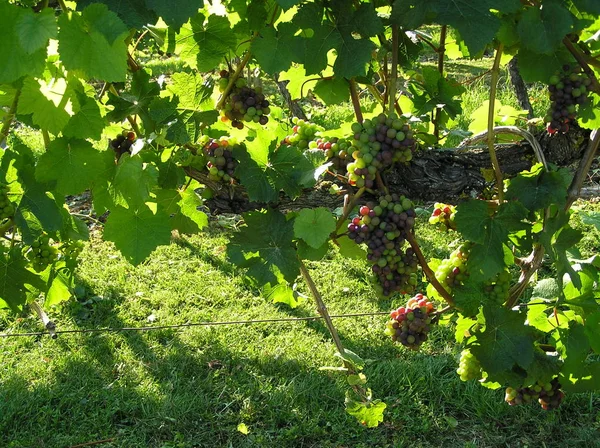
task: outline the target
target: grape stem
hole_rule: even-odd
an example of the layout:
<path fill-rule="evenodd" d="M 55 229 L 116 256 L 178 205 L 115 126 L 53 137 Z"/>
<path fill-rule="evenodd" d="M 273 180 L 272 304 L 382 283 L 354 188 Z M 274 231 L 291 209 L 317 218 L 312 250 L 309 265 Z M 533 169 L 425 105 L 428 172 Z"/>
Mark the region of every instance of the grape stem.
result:
<path fill-rule="evenodd" d="M 568 190 L 568 193 L 566 209 L 570 208 L 572 204 L 579 196 L 582 185 L 586 177 L 595 158 L 600 142 L 600 129 L 592 130 L 591 138 L 583 156 L 578 166 L 576 173 Z"/>
<path fill-rule="evenodd" d="M 406 232 L 406 239 L 409 243 L 414 251 L 426 277 L 431 284 L 445 301 L 447 302 L 450 307 L 454 307 L 455 303 L 452 297 L 439 282 L 435 276 L 435 274 L 429 266 L 427 262 L 413 233 L 409 231 L 410 232 Z"/>
<path fill-rule="evenodd" d="M 378 188 L 380 191 L 386 193 L 384 194 L 389 194 L 389 191 L 385 184 L 381 175 L 379 171 L 376 171 L 376 180 Z"/>
<path fill-rule="evenodd" d="M 565 37 L 563 40 L 563 43 L 567 49 L 574 57 L 585 73 L 587 74 L 591 81 L 591 86 L 595 92 L 600 95 L 600 84 L 593 71 L 588 64 L 586 60 L 576 47 L 573 44 L 569 38 Z"/>
<path fill-rule="evenodd" d="M 44 143 L 44 146 L 47 150 L 51 142 L 48 130 L 42 129 L 42 135 Z"/>
<path fill-rule="evenodd" d="M 367 88 L 372 95 L 376 98 L 381 105 L 384 111 L 387 103 L 385 98 L 374 85 L 370 84 L 366 86 L 368 87 Z M 395 110 L 398 115 L 402 115 L 404 113 L 396 100 L 394 107 Z"/>
<path fill-rule="evenodd" d="M 394 24 L 392 26 L 392 53 L 391 70 L 391 74 L 388 80 L 389 100 L 389 111 L 390 115 L 393 112 L 396 101 L 397 81 L 398 55 L 399 27 L 398 25 Z"/>
<path fill-rule="evenodd" d="M 356 82 L 353 77 L 352 79 L 348 80 L 349 84 L 350 94 L 352 102 L 355 115 L 358 122 L 362 124 L 363 122 L 363 115 L 361 110 L 360 103 L 356 86 Z"/>
<path fill-rule="evenodd" d="M 338 220 L 335 230 L 333 234 L 335 236 L 351 212 L 359 198 L 363 195 L 365 191 L 365 187 L 361 187 L 351 198 L 346 200 L 344 207 L 342 216 Z"/>
<path fill-rule="evenodd" d="M 437 49 L 438 57 L 438 70 L 440 74 L 443 77 L 444 68 L 445 46 L 446 37 L 447 33 L 447 25 L 443 25 L 441 28 L 440 42 Z M 434 124 L 434 134 L 436 141 L 439 140 L 440 126 L 440 122 L 442 110 L 440 107 L 436 107 L 435 111 Z"/>
<path fill-rule="evenodd" d="M 18 104 L 22 89 L 20 86 L 16 91 L 12 102 L 8 112 L 5 116 L 2 127 L 0 131 L 0 144 L 4 143 L 5 140 L 8 135 L 11 126 L 14 120 Z"/>
<path fill-rule="evenodd" d="M 251 52 L 248 50 L 246 54 L 234 72 L 234 73 L 229 76 L 229 81 L 227 86 L 223 92 L 221 97 L 216 105 L 216 109 L 219 110 L 223 109 L 225 103 L 238 78 L 239 78 L 244 68 L 251 58 L 252 56 Z"/>
<path fill-rule="evenodd" d="M 301 259 L 298 258 L 301 273 L 309 288 L 317 306 L 317 310 L 326 322 L 326 325 L 331 335 L 335 345 L 338 351 L 342 356 L 345 355 L 345 350 L 325 304 L 320 293 L 317 288 L 309 272 Z"/>
<path fill-rule="evenodd" d="M 487 130 L 488 130 L 487 142 L 492 164 L 495 173 L 498 195 L 498 199 L 499 203 L 502 203 L 504 193 L 502 172 L 501 172 L 494 145 L 494 135 L 495 101 L 497 86 L 499 75 L 499 66 L 503 49 L 503 45 L 501 42 L 498 46 L 491 74 L 491 85 L 489 97 L 488 124 Z"/>
<path fill-rule="evenodd" d="M 58 3 L 63 12 L 68 12 L 68 8 L 65 3 L 64 0 L 58 0 Z"/>

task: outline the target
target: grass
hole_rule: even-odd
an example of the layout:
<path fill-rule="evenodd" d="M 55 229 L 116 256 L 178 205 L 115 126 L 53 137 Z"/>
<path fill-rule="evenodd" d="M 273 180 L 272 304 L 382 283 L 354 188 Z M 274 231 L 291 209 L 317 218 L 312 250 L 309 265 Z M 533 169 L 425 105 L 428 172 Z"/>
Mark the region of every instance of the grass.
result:
<path fill-rule="evenodd" d="M 455 372 L 460 347 L 450 342 L 450 328 L 437 328 L 420 353 L 409 352 L 392 343 L 383 333 L 384 316 L 335 320 L 345 346 L 371 360 L 365 370 L 375 396 L 388 402 L 384 424 L 375 429 L 362 428 L 344 410 L 345 379 L 337 374 L 319 370 L 320 366 L 337 365 L 333 344 L 321 321 L 189 328 L 178 332 L 171 330 L 90 334 L 61 334 L 57 340 L 35 337 L 3 339 L 0 355 L 0 447 L 62 447 L 104 439 L 114 439 L 102 447 L 390 447 L 595 446 L 600 423 L 599 400 L 595 394 L 569 395 L 560 410 L 546 413 L 536 406 L 510 407 L 503 402 L 503 393 L 460 381 Z M 242 273 L 226 261 L 224 248 L 230 234 L 213 222 L 209 231 L 157 249 L 145 263 L 134 268 L 96 234 L 84 251 L 78 281 L 78 299 L 50 311 L 59 328 L 96 328 L 307 316 L 316 314 L 310 300 L 293 310 L 286 306 L 270 303 L 244 284 Z M 386 311 L 403 299 L 376 300 L 367 278 L 365 262 L 341 258 L 333 248 L 325 260 L 308 265 L 326 300 L 331 313 Z M 452 237 L 423 227 L 418 231 L 427 256 L 444 257 L 451 249 Z M 41 323 L 28 313 L 18 318 L 3 312 L 0 316 L 1 331 L 18 332 L 40 330 Z M 240 422 L 248 426 L 247 436 L 237 430 Z M 298 291 L 308 294 L 302 282 Z"/>

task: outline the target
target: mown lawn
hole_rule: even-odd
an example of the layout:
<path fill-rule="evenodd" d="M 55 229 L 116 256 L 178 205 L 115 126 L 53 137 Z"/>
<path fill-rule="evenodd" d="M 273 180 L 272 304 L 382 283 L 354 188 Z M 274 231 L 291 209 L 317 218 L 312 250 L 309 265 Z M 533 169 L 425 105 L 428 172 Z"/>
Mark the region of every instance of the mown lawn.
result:
<path fill-rule="evenodd" d="M 510 407 L 503 402 L 503 392 L 487 390 L 474 383 L 462 383 L 455 372 L 460 347 L 454 345 L 450 328 L 438 328 L 418 353 L 402 349 L 383 335 L 385 316 L 335 319 L 345 346 L 370 360 L 365 371 L 375 395 L 388 403 L 384 424 L 374 430 L 361 427 L 344 409 L 345 378 L 319 367 L 339 364 L 329 334 L 321 321 L 195 327 L 179 330 L 82 334 L 62 334 L 55 341 L 47 337 L 0 338 L 0 447 L 64 447 L 106 439 L 102 447 L 464 447 L 596 447 L 600 426 L 600 399 L 596 394 L 569 395 L 559 410 L 547 413 L 537 406 Z M 77 298 L 50 312 L 59 329 L 77 329 L 310 316 L 316 313 L 310 299 L 295 309 L 269 302 L 244 284 L 242 273 L 226 261 L 225 245 L 231 232 L 213 222 L 209 231 L 198 236 L 178 238 L 171 246 L 159 248 L 144 264 L 133 268 L 107 243 L 101 241 L 96 234 L 83 253 Z M 378 301 L 370 288 L 365 262 L 343 259 L 333 247 L 326 260 L 308 265 L 332 313 L 387 311 L 403 299 Z M 428 258 L 448 255 L 453 238 L 421 227 L 419 234 Z M 41 330 L 39 319 L 27 313 L 17 318 L 5 312 L 0 315 L 0 329 L 12 333 Z M 598 251 L 598 232 L 586 228 L 592 235 L 584 251 Z M 247 426 L 248 435 L 237 429 L 241 422 Z M 299 292 L 307 293 L 305 286 L 299 283 Z"/>

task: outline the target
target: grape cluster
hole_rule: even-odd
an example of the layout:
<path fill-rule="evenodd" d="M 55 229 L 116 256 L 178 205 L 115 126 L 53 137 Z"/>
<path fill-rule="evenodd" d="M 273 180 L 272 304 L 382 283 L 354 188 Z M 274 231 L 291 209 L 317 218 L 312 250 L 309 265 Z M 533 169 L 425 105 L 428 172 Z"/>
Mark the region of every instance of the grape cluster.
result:
<path fill-rule="evenodd" d="M 262 89 L 258 87 L 255 89 L 247 86 L 247 81 L 243 78 L 238 78 L 234 86 L 229 93 L 227 101 L 221 113 L 221 121 L 231 121 L 232 126 L 238 129 L 243 129 L 244 126 L 242 121 L 259 123 L 262 125 L 266 125 L 268 121 L 268 116 L 270 112 L 269 101 L 265 99 Z M 230 73 L 226 70 L 222 70 L 220 73 L 221 78 L 219 79 L 218 86 L 221 93 L 224 93 L 229 82 Z"/>
<path fill-rule="evenodd" d="M 69 240 L 64 242 L 60 249 L 65 258 L 75 260 L 73 259 L 77 259 L 81 252 L 83 251 L 84 245 L 83 241 L 79 240 Z"/>
<path fill-rule="evenodd" d="M 110 147 L 115 151 L 117 160 L 125 153 L 131 154 L 131 147 L 136 139 L 136 133 L 128 131 L 124 131 L 114 139 L 110 141 Z"/>
<path fill-rule="evenodd" d="M 359 208 L 359 216 L 354 217 L 348 226 L 348 236 L 358 244 L 367 243 L 367 259 L 372 265 L 372 271 L 377 281 L 376 290 L 384 296 L 388 296 L 395 291 L 405 293 L 413 290 L 417 283 L 417 278 L 416 274 L 418 262 L 415 254 L 412 249 L 403 250 L 406 233 L 411 231 L 415 222 L 414 204 L 407 198 L 394 194 L 380 197 L 378 203 L 369 203 Z"/>
<path fill-rule="evenodd" d="M 8 185 L 0 183 L 0 222 L 4 220 L 13 216 L 15 211 L 15 207 L 13 203 L 9 200 L 8 195 Z"/>
<path fill-rule="evenodd" d="M 462 381 L 477 380 L 482 377 L 482 371 L 481 366 L 479 362 L 473 354 L 467 349 L 464 349 L 461 353 L 459 364 L 457 371 Z"/>
<path fill-rule="evenodd" d="M 291 121 L 294 125 L 292 129 L 293 133 L 285 138 L 283 142 L 284 144 L 297 147 L 303 151 L 309 148 L 313 149 L 319 147 L 316 143 L 317 137 L 323 128 L 313 123 L 294 117 Z"/>
<path fill-rule="evenodd" d="M 545 118 L 548 134 L 554 134 L 557 132 L 566 133 L 569 129 L 569 124 L 576 119 L 576 106 L 584 104 L 587 100 L 587 90 L 591 83 L 590 78 L 582 72 L 581 67 L 577 66 L 573 68 L 569 65 L 564 65 L 561 71 L 556 72 L 549 80 L 548 90 L 550 95 L 551 105 L 549 110 Z"/>
<path fill-rule="evenodd" d="M 393 341 L 399 341 L 405 346 L 414 350 L 418 349 L 421 344 L 428 339 L 428 334 L 431 328 L 432 319 L 431 314 L 435 309 L 434 304 L 427 299 L 424 295 L 419 293 L 409 300 L 405 307 L 400 307 L 390 313 L 390 321 L 387 322 L 385 333 L 392 338 Z"/>
<path fill-rule="evenodd" d="M 456 230 L 456 226 L 454 221 L 456 210 L 456 208 L 452 205 L 440 203 L 435 203 L 433 212 L 429 219 L 429 223 L 437 226 L 441 230 Z"/>
<path fill-rule="evenodd" d="M 354 160 L 347 165 L 349 183 L 358 187 L 372 188 L 375 184 L 376 174 L 390 167 L 396 162 L 406 162 L 412 160 L 412 153 L 415 147 L 415 141 L 414 136 L 406 120 L 394 114 L 388 116 L 381 114 L 373 120 L 364 120 L 362 124 L 357 122 L 352 124 L 353 139 L 352 147 L 348 150 Z"/>
<path fill-rule="evenodd" d="M 544 410 L 552 410 L 558 408 L 564 397 L 564 392 L 560 388 L 561 386 L 557 378 L 553 378 L 550 382 L 546 383 L 538 381 L 534 386 L 516 389 L 509 387 L 506 389 L 505 400 L 510 406 L 531 402 L 537 399 L 539 403 Z"/>
<path fill-rule="evenodd" d="M 56 247 L 50 245 L 50 237 L 46 234 L 44 234 L 32 242 L 31 246 L 27 253 L 27 258 L 32 262 L 34 269 L 38 272 L 45 270 L 47 266 L 53 263 L 57 259 L 58 251 Z"/>
<path fill-rule="evenodd" d="M 220 140 L 211 140 L 206 144 L 205 149 L 207 160 L 207 167 L 209 172 L 208 178 L 215 181 L 222 181 L 227 183 L 231 182 L 234 176 L 235 170 L 238 165 L 238 161 L 233 158 L 233 151 L 238 145 L 234 139 L 222 137 Z"/>

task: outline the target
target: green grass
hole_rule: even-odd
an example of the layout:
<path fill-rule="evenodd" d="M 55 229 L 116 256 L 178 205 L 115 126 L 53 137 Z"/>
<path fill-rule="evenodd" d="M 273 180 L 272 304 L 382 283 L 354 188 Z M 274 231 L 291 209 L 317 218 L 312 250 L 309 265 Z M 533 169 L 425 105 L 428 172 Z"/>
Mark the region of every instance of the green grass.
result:
<path fill-rule="evenodd" d="M 91 334 L 64 334 L 55 339 L 34 337 L 3 339 L 0 354 L 0 447 L 60 447 L 109 438 L 115 439 L 103 447 L 390 447 L 595 446 L 600 423 L 598 396 L 587 394 L 569 396 L 557 412 L 543 412 L 538 406 L 508 407 L 503 401 L 503 393 L 460 381 L 455 371 L 460 348 L 451 342 L 451 328 L 437 328 L 420 353 L 404 350 L 383 335 L 385 317 L 361 317 L 335 320 L 344 345 L 370 361 L 365 370 L 375 396 L 388 402 L 384 423 L 378 429 L 365 429 L 344 411 L 344 377 L 318 368 L 338 364 L 331 340 L 322 321 L 190 328 L 177 332 L 172 330 Z M 135 326 L 252 319 L 298 317 L 316 314 L 310 299 L 296 309 L 270 303 L 244 284 L 242 273 L 226 261 L 224 249 L 229 235 L 213 223 L 210 231 L 157 250 L 144 264 L 132 268 L 112 247 L 95 236 L 86 248 L 79 274 L 78 298 L 50 312 L 59 329 Z M 365 262 L 342 259 L 333 248 L 325 260 L 308 265 L 332 313 L 389 310 L 403 299 L 376 300 L 369 284 Z M 445 257 L 451 249 L 452 237 L 423 227 L 418 231 L 427 256 Z M 42 324 L 28 313 L 18 318 L 2 312 L 0 329 L 13 333 L 39 330 Z M 251 431 L 246 436 L 236 429 L 243 422 Z M 298 291 L 308 294 L 302 282 Z"/>

